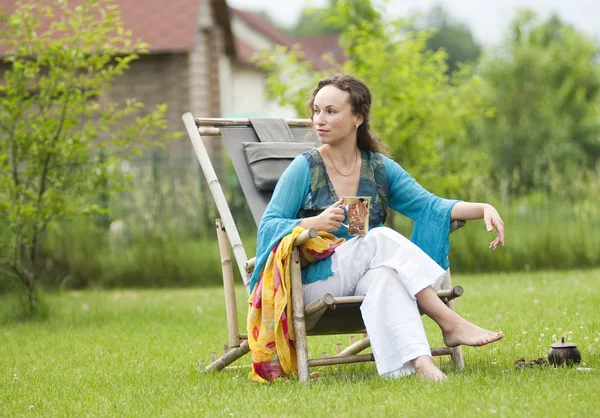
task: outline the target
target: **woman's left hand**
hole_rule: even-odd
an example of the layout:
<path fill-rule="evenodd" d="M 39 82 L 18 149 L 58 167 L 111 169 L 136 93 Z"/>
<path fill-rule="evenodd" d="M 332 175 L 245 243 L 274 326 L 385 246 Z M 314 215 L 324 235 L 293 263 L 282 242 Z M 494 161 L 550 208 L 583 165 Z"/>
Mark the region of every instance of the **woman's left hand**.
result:
<path fill-rule="evenodd" d="M 486 225 L 486 230 L 490 233 L 494 227 L 496 229 L 497 233 L 496 239 L 491 242 L 489 248 L 492 249 L 496 249 L 500 245 L 504 246 L 504 224 L 497 210 L 491 205 L 487 205 L 484 209 L 484 214 L 483 218 Z"/>

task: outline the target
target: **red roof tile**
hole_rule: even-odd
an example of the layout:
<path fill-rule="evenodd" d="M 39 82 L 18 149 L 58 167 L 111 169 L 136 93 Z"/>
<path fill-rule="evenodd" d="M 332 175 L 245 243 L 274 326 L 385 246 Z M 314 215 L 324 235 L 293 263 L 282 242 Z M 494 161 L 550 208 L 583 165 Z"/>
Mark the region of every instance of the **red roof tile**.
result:
<path fill-rule="evenodd" d="M 339 44 L 337 36 L 332 35 L 296 38 L 287 32 L 277 27 L 270 21 L 257 13 L 230 8 L 230 15 L 237 17 L 249 26 L 253 30 L 261 34 L 275 44 L 284 46 L 289 48 L 298 43 L 301 50 L 314 68 L 318 70 L 324 70 L 331 67 L 330 63 L 321 57 L 325 54 L 330 54 L 337 64 L 343 64 L 346 60 L 343 50 Z M 236 48 L 236 57 L 238 61 L 243 64 L 252 64 L 250 58 L 254 53 L 259 52 L 237 35 L 235 40 Z"/>
<path fill-rule="evenodd" d="M 191 50 L 196 40 L 199 13 L 206 13 L 206 10 L 199 10 L 199 0 L 116 0 L 115 3 L 119 6 L 124 23 L 125 29 L 131 30 L 134 39 L 138 39 L 148 44 L 150 52 L 181 52 Z M 220 24 L 226 23 L 226 36 L 230 29 L 227 15 L 222 17 L 223 13 L 227 14 L 227 10 L 225 0 L 211 0 L 212 5 L 216 15 Z M 15 10 L 15 0 L 0 0 L 0 8 L 4 8 L 5 12 L 10 15 Z M 233 53 L 232 40 L 229 39 L 228 52 Z M 70 5 L 81 2 L 71 0 Z"/>
<path fill-rule="evenodd" d="M 235 37 L 236 58 L 239 63 L 246 65 L 253 65 L 255 64 L 251 61 L 251 57 L 258 51 L 253 48 L 247 43 L 239 37 Z"/>
<path fill-rule="evenodd" d="M 324 36 L 304 37 L 300 38 L 299 41 L 301 50 L 306 54 L 317 69 L 322 70 L 331 66 L 330 63 L 321 57 L 326 54 L 330 55 L 334 62 L 341 65 L 346 61 L 346 58 L 343 50 L 336 35 L 322 35 Z"/>
<path fill-rule="evenodd" d="M 192 49 L 196 39 L 199 3 L 197 0 L 141 0 L 135 1 L 117 0 L 123 16 L 125 27 L 132 30 L 134 38 L 138 38 L 149 44 L 149 50 L 153 52 L 171 51 L 186 51 Z"/>
<path fill-rule="evenodd" d="M 274 43 L 285 46 L 290 47 L 297 43 L 293 36 L 281 29 L 276 27 L 273 23 L 259 14 L 247 11 L 230 8 L 231 15 L 239 17 L 243 21 L 254 30 L 260 33 L 267 38 L 273 41 Z"/>

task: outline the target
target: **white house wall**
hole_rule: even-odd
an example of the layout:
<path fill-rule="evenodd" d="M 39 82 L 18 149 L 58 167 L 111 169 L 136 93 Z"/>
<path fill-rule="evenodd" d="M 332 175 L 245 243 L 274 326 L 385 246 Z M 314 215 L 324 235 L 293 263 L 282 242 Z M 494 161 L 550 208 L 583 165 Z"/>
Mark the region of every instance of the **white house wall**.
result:
<path fill-rule="evenodd" d="M 281 107 L 274 101 L 266 98 L 266 75 L 264 71 L 250 65 L 234 65 L 229 68 L 222 66 L 223 76 L 230 78 L 230 88 L 225 88 L 232 97 L 222 100 L 223 104 L 227 103 L 224 109 L 224 115 L 228 117 L 273 117 L 294 118 L 299 117 L 291 106 Z M 235 37 L 241 39 L 255 50 L 272 49 L 275 45 L 272 40 L 255 31 L 236 16 L 232 16 L 232 31 Z"/>
<path fill-rule="evenodd" d="M 225 117 L 231 117 L 235 113 L 234 96 L 234 87 L 233 83 L 234 77 L 231 58 L 225 54 L 221 54 L 219 61 L 220 80 L 221 110 L 221 114 Z"/>
<path fill-rule="evenodd" d="M 231 108 L 227 115 L 229 117 L 271 117 L 294 118 L 298 117 L 295 112 L 291 107 L 281 107 L 274 101 L 266 98 L 266 76 L 264 72 L 256 68 L 245 66 L 236 65 L 232 67 Z"/>

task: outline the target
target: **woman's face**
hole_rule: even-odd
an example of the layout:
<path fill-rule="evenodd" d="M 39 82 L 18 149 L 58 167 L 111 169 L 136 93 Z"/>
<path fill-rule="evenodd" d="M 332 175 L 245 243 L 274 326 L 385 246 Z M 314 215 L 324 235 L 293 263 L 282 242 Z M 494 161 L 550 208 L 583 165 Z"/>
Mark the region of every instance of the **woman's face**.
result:
<path fill-rule="evenodd" d="M 323 144 L 331 144 L 356 140 L 356 124 L 362 122 L 362 117 L 353 114 L 350 102 L 350 97 L 348 93 L 331 85 L 327 85 L 319 90 L 315 97 L 313 107 L 313 125 L 320 139 Z"/>

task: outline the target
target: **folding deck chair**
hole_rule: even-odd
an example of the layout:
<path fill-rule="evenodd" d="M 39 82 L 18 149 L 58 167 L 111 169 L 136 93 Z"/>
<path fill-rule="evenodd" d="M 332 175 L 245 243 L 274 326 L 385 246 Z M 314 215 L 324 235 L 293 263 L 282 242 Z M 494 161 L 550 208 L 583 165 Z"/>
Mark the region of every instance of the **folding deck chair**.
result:
<path fill-rule="evenodd" d="M 184 113 L 183 120 L 220 215 L 216 222 L 216 227 L 222 267 L 229 341 L 223 356 L 212 361 L 204 370 L 209 371 L 220 371 L 249 352 L 248 335 L 239 331 L 233 272 L 230 252 L 231 248 L 248 294 L 250 279 L 256 259 L 247 257 L 234 220 L 203 141 L 203 137 L 221 137 L 229 154 L 257 227 L 271 197 L 274 184 L 261 184 L 257 187 L 256 172 L 252 172 L 248 163 L 260 162 L 260 156 L 255 153 L 256 149 L 276 147 L 287 160 L 269 162 L 267 168 L 280 171 L 296 156 L 308 149 L 318 145 L 318 138 L 310 133 L 310 120 L 300 119 L 287 120 L 194 118 L 191 113 Z M 358 354 L 371 346 L 359 309 L 364 296 L 337 297 L 327 294 L 305 307 L 303 301 L 300 260 L 297 247 L 309 239 L 317 236 L 317 230 L 311 229 L 305 231 L 296 238 L 292 256 L 291 289 L 299 381 L 309 381 L 309 367 L 374 361 L 373 354 Z M 332 357 L 308 359 L 307 336 L 328 334 L 362 334 L 363 338 L 355 342 Z M 454 299 L 462 295 L 463 289 L 459 286 L 452 287 L 449 268 L 437 295 L 454 311 Z M 463 370 L 464 362 L 461 347 L 432 348 L 433 356 L 450 355 L 455 368 Z M 452 221 L 451 232 L 463 226 L 465 221 Z"/>

